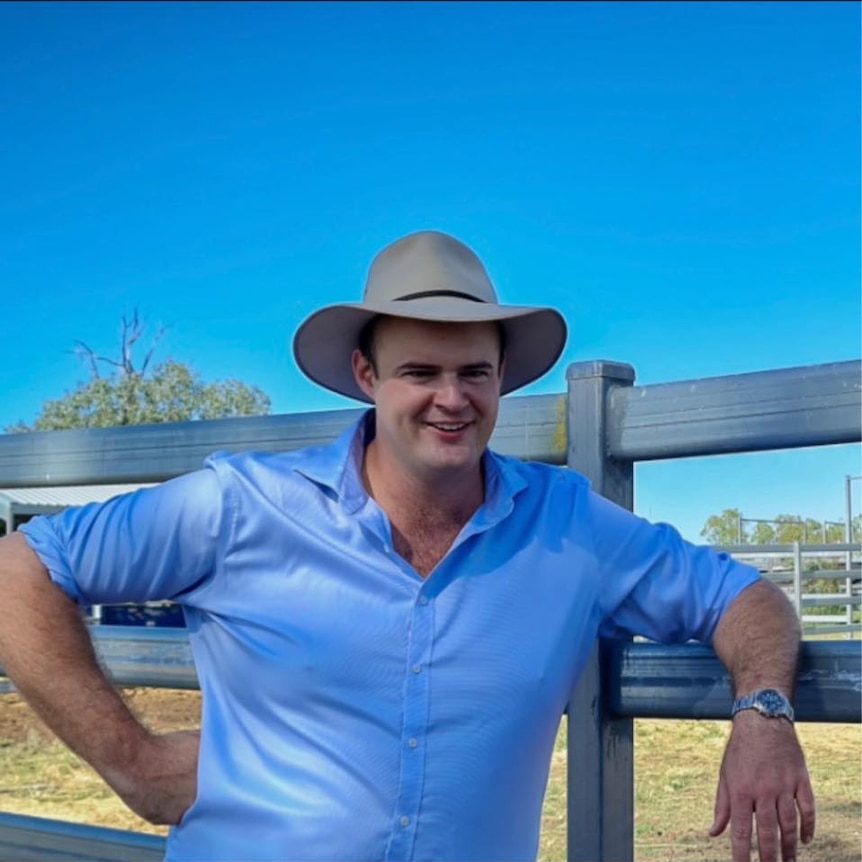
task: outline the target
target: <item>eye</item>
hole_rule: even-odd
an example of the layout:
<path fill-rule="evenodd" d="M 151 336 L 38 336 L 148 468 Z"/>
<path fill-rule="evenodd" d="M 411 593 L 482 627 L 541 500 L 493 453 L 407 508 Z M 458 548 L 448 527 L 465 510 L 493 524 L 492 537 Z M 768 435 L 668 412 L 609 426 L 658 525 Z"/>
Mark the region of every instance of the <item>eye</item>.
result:
<path fill-rule="evenodd" d="M 486 380 L 490 375 L 489 369 L 483 368 L 477 368 L 475 369 L 469 369 L 463 372 L 463 376 L 471 380 Z"/>
<path fill-rule="evenodd" d="M 401 375 L 405 377 L 416 380 L 423 380 L 428 379 L 432 376 L 433 372 L 428 369 L 406 369 Z"/>

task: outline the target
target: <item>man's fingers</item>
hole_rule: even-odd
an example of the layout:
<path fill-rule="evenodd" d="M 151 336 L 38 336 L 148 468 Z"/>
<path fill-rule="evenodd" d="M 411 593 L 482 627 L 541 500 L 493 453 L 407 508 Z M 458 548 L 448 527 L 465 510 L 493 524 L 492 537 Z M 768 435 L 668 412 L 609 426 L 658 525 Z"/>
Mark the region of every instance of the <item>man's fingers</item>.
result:
<path fill-rule="evenodd" d="M 796 800 L 800 816 L 800 836 L 803 844 L 807 844 L 813 839 L 815 831 L 815 801 L 810 782 L 807 778 L 802 781 L 797 789 Z"/>
<path fill-rule="evenodd" d="M 757 834 L 757 843 L 760 862 L 778 862 L 779 842 L 779 821 L 774 804 L 764 803 L 756 812 Z"/>
<path fill-rule="evenodd" d="M 729 823 L 730 813 L 729 794 L 722 774 L 719 780 L 714 808 L 714 818 L 713 823 L 709 830 L 709 836 L 715 837 L 721 834 Z"/>
<path fill-rule="evenodd" d="M 750 862 L 751 853 L 752 823 L 753 806 L 750 801 L 746 802 L 742 799 L 737 799 L 736 804 L 732 806 L 730 822 L 731 828 L 730 834 L 732 857 L 733 862 Z"/>
<path fill-rule="evenodd" d="M 797 834 L 797 811 L 795 798 L 789 796 L 782 796 L 778 801 L 778 820 L 781 837 L 781 857 L 784 862 L 796 862 L 798 841 Z"/>

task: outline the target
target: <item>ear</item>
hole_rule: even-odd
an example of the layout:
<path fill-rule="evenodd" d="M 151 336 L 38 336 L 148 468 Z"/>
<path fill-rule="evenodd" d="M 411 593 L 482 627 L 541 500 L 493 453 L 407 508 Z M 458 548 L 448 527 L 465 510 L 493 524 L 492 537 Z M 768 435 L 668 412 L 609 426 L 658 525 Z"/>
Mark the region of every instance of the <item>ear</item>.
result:
<path fill-rule="evenodd" d="M 375 394 L 375 389 L 374 384 L 376 380 L 376 376 L 372 365 L 359 349 L 354 349 L 351 358 L 352 369 L 356 383 L 365 395 L 373 401 Z"/>

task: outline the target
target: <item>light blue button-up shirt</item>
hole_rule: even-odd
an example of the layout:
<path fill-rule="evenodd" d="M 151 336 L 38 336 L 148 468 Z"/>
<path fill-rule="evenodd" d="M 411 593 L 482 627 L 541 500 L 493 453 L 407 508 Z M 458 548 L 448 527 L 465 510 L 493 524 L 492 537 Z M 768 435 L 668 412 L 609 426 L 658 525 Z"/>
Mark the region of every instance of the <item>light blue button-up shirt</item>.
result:
<path fill-rule="evenodd" d="M 393 549 L 388 519 L 362 486 L 360 467 L 368 424 L 362 421 L 329 446 L 288 453 L 213 456 L 201 471 L 114 500 L 32 520 L 22 531 L 55 580 L 69 595 L 86 604 L 171 598 L 183 603 L 203 696 L 198 798 L 168 839 L 168 860 L 526 860 L 536 856 L 542 803 L 555 736 L 564 708 L 597 634 L 639 634 L 662 641 L 709 640 L 723 608 L 759 574 L 727 557 L 686 543 L 667 525 L 651 525 L 592 492 L 584 478 L 570 470 L 485 453 L 486 498 L 433 572 L 424 580 Z"/>

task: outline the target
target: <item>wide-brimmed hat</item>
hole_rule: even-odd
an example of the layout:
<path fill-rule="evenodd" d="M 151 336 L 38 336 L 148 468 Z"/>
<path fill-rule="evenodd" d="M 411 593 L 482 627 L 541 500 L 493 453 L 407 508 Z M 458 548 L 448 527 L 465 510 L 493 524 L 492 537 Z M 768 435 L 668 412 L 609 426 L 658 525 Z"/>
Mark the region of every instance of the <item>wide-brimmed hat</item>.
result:
<path fill-rule="evenodd" d="M 351 355 L 358 345 L 359 334 L 367 322 L 378 315 L 429 321 L 458 323 L 496 321 L 504 328 L 506 358 L 501 393 L 505 394 L 528 384 L 548 371 L 562 352 L 566 338 L 566 324 L 560 313 L 551 308 L 501 305 L 483 264 L 472 250 L 455 238 L 437 231 L 421 231 L 402 238 L 383 249 L 374 259 L 369 270 L 362 303 L 332 304 L 312 314 L 300 326 L 294 338 L 293 349 L 298 366 L 311 379 L 330 390 L 366 402 L 371 401 L 356 383 L 352 372 Z"/>

